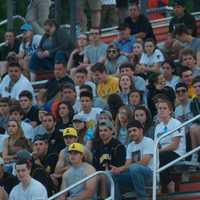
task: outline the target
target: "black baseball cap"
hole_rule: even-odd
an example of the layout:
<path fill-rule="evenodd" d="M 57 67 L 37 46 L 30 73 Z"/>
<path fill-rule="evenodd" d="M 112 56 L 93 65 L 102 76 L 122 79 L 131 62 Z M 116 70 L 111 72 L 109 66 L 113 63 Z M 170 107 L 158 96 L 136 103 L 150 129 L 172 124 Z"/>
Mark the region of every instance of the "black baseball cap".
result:
<path fill-rule="evenodd" d="M 48 135 L 46 134 L 42 135 L 36 135 L 34 139 L 34 140 L 33 144 L 34 143 L 37 141 L 43 141 L 47 142 L 48 140 Z"/>
<path fill-rule="evenodd" d="M 185 5 L 184 0 L 174 0 L 174 4 L 172 5 L 176 6 L 180 6 L 185 7 Z"/>
<path fill-rule="evenodd" d="M 176 91 L 178 87 L 179 88 L 182 87 L 185 88 L 187 91 L 188 87 L 186 84 L 187 83 L 182 82 L 180 82 L 176 84 L 175 89 Z"/>

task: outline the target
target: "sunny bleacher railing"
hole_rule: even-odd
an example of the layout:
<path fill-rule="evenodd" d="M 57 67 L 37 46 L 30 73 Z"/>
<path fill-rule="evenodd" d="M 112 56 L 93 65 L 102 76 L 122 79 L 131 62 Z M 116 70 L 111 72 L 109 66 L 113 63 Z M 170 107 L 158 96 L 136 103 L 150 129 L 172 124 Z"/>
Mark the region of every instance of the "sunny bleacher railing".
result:
<path fill-rule="evenodd" d="M 59 192 L 53 195 L 52 197 L 48 198 L 48 200 L 53 200 L 58 197 L 70 190 L 85 182 L 90 179 L 96 176 L 101 175 L 105 175 L 108 179 L 110 182 L 110 196 L 105 199 L 106 200 L 115 200 L 114 197 L 115 189 L 114 182 L 111 176 L 108 172 L 104 171 L 98 171 L 94 173 L 87 177 L 82 180 L 81 180 L 74 184 Z"/>
<path fill-rule="evenodd" d="M 200 118 L 200 114 L 193 118 L 183 123 L 178 127 L 177 128 L 166 133 L 155 139 L 154 143 L 154 147 L 153 164 L 153 168 L 154 166 L 153 173 L 153 186 L 152 191 L 153 189 L 152 196 L 152 200 L 156 200 L 157 198 L 156 194 L 157 182 L 157 174 L 158 174 L 162 171 L 163 171 L 168 168 L 182 160 L 196 152 L 200 150 L 200 146 L 199 146 L 192 150 L 186 153 L 180 157 L 172 161 L 165 165 L 160 168 L 157 168 L 157 160 L 159 159 L 157 155 L 158 155 L 158 148 L 157 148 L 161 139 L 162 139 L 182 128 L 186 126 L 191 123 Z"/>

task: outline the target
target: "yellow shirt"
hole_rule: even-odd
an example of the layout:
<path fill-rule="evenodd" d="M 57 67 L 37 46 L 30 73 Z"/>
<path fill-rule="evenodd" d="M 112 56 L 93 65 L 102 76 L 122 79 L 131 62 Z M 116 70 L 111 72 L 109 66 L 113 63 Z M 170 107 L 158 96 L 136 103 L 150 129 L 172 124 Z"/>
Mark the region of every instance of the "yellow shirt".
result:
<path fill-rule="evenodd" d="M 188 88 L 188 95 L 191 99 L 192 98 L 196 97 L 196 94 L 193 86 L 191 84 Z"/>
<path fill-rule="evenodd" d="M 119 90 L 119 79 L 117 77 L 109 76 L 108 75 L 106 82 L 100 83 L 97 85 L 97 91 L 98 97 L 99 95 L 102 99 L 107 100 L 108 96 L 112 94 L 117 93 Z"/>

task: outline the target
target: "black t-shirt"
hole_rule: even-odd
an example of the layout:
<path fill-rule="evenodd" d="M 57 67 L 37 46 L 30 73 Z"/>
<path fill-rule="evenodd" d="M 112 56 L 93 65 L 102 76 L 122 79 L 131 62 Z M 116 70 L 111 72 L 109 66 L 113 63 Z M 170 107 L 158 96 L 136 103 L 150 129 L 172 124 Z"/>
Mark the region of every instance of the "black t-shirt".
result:
<path fill-rule="evenodd" d="M 62 121 L 59 121 L 56 126 L 56 129 L 59 130 L 60 134 L 64 133 L 63 132 L 63 129 L 70 127 L 74 127 L 73 126 L 71 121 L 67 123 L 63 123 Z"/>
<path fill-rule="evenodd" d="M 74 81 L 68 76 L 67 75 L 61 79 L 57 80 L 54 78 L 48 81 L 46 85 L 47 93 L 47 99 L 48 101 L 52 99 L 52 98 L 56 96 L 59 91 L 61 85 L 65 83 L 67 84 L 68 83 L 72 83 L 70 84 L 74 85 Z"/>
<path fill-rule="evenodd" d="M 151 38 L 155 39 L 155 38 L 152 27 L 151 23 L 149 22 L 148 18 L 141 14 L 140 15 L 137 21 L 135 22 L 133 22 L 130 16 L 126 17 L 124 21 L 127 25 L 128 24 L 131 30 L 131 35 L 136 34 L 140 32 L 142 32 L 146 33 L 146 35 L 144 39 Z"/>
<path fill-rule="evenodd" d="M 24 113 L 23 121 L 28 122 L 29 123 L 33 121 L 37 122 L 37 124 L 40 124 L 38 113 L 39 109 L 33 106 L 32 106 L 28 113 Z"/>
<path fill-rule="evenodd" d="M 196 36 L 197 32 L 197 28 L 196 24 L 195 19 L 192 15 L 186 12 L 183 17 L 179 18 L 175 17 L 172 18 L 169 25 L 169 32 L 172 33 L 173 33 L 173 32 L 176 28 L 176 27 L 181 25 L 185 25 L 187 28 L 192 30 L 192 35 L 195 36 Z"/>
<path fill-rule="evenodd" d="M 148 107 L 151 112 L 152 116 L 155 116 L 157 114 L 157 110 L 154 102 L 153 99 L 156 95 L 161 94 L 165 96 L 166 96 L 167 99 L 171 102 L 173 107 L 174 107 L 175 103 L 176 96 L 174 91 L 172 87 L 166 86 L 161 90 L 156 89 L 154 86 L 150 85 L 147 86 L 148 90 L 147 97 L 147 101 Z"/>
<path fill-rule="evenodd" d="M 52 133 L 48 133 L 49 138 L 48 139 L 49 148 L 48 149 L 48 154 L 55 153 L 59 154 L 59 153 L 65 146 L 65 145 L 62 133 L 61 134 L 57 128 L 56 128 L 54 132 Z"/>
<path fill-rule="evenodd" d="M 84 54 L 81 54 L 78 52 L 74 54 L 73 59 L 73 66 L 74 68 L 77 67 L 82 63 L 83 63 L 84 58 Z"/>
<path fill-rule="evenodd" d="M 119 167 L 123 165 L 124 165 L 126 158 L 126 151 L 125 147 L 117 140 L 118 139 L 112 138 L 109 143 L 105 144 L 101 141 L 94 143 L 92 151 L 93 153 L 93 164 L 97 171 L 98 170 L 105 170 L 105 164 L 111 165 Z"/>
<path fill-rule="evenodd" d="M 6 56 L 7 57 L 9 52 L 15 52 L 17 55 L 19 53 L 20 41 L 16 39 L 13 47 L 9 46 L 4 46 L 0 48 L 0 59 L 2 60 L 6 60 Z"/>
<path fill-rule="evenodd" d="M 52 196 L 56 191 L 56 188 L 53 183 L 48 173 L 46 172 L 45 167 L 43 167 L 34 163 L 33 164 L 31 171 L 31 176 L 35 179 L 41 183 L 46 187 L 48 195 L 48 197 Z"/>
<path fill-rule="evenodd" d="M 14 176 L 6 172 L 4 172 L 4 174 L 2 178 L 0 180 L 0 186 L 4 187 L 5 191 L 9 194 L 14 186 L 16 186 L 19 182 L 17 178 L 17 177 Z"/>

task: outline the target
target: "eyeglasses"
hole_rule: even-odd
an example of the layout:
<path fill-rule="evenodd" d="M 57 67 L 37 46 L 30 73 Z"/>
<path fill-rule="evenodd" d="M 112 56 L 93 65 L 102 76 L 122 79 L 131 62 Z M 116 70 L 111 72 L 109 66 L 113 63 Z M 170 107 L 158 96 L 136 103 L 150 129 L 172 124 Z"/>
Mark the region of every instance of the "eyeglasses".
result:
<path fill-rule="evenodd" d="M 90 35 L 99 35 L 99 32 L 90 32 Z"/>
<path fill-rule="evenodd" d="M 179 89 L 181 90 L 176 90 L 176 93 L 181 94 L 179 93 L 184 93 L 188 90 L 184 89 Z"/>
<path fill-rule="evenodd" d="M 113 49 L 114 50 L 109 50 L 106 52 L 116 54 L 117 52 L 117 50 Z"/>

